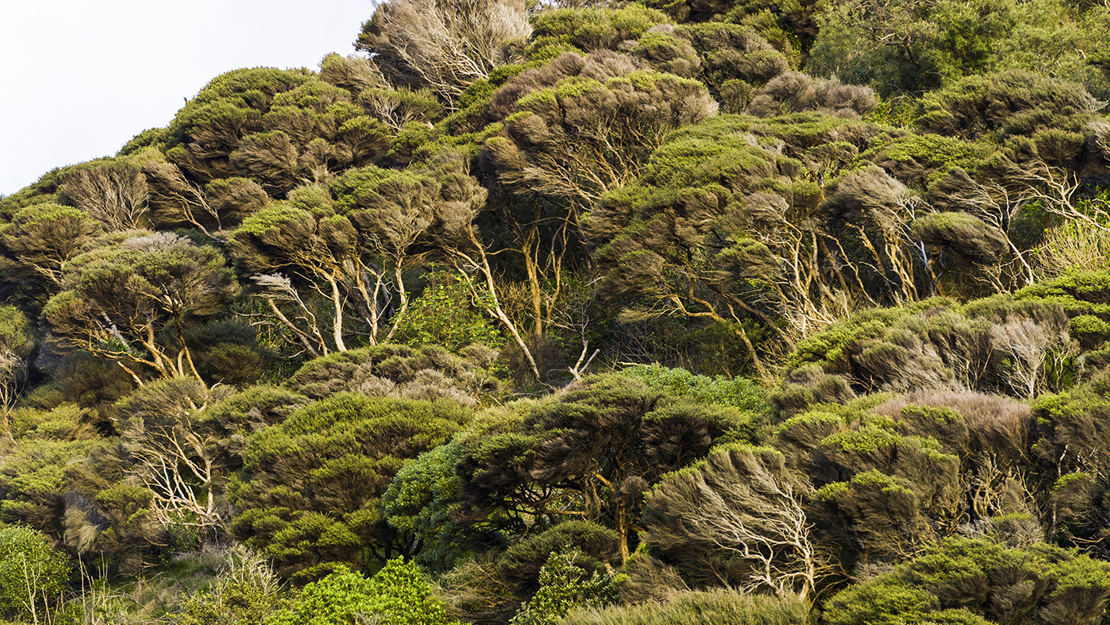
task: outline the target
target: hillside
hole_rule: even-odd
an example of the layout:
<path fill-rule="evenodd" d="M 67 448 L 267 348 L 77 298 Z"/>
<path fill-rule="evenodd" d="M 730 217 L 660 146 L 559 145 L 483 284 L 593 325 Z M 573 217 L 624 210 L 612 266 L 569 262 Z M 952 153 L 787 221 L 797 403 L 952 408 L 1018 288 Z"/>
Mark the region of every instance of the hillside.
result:
<path fill-rule="evenodd" d="M 363 23 L 351 55 L 328 54 L 317 69 L 244 68 L 215 77 L 164 126 L 133 137 L 115 156 L 53 170 L 0 204 L 0 618 L 15 623 L 515 624 L 1092 624 L 1110 622 L 1110 74 L 1110 6 L 1076 0 L 783 0 L 533 4 L 511 0 L 389 0 Z"/>

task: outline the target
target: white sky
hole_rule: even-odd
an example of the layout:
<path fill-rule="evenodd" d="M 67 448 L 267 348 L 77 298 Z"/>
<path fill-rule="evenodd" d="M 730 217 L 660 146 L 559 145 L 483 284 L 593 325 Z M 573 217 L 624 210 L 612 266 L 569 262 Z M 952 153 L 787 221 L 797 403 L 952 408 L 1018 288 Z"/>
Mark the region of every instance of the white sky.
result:
<path fill-rule="evenodd" d="M 0 194 L 12 194 L 53 168 L 115 154 L 131 137 L 148 128 L 166 126 L 181 106 L 217 74 L 242 67 L 308 67 L 315 70 L 326 53 L 351 54 L 362 22 L 372 16 L 374 0 L 0 0 Z"/>

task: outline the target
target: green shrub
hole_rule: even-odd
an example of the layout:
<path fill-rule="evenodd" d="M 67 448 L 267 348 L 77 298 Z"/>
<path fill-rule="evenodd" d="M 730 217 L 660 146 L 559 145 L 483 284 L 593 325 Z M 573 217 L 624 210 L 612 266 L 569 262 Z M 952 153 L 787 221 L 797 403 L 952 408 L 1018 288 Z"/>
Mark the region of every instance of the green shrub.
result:
<path fill-rule="evenodd" d="M 573 607 L 600 607 L 618 602 L 619 596 L 610 576 L 599 571 L 589 574 L 577 564 L 582 554 L 576 549 L 565 548 L 550 555 L 539 573 L 540 588 L 532 598 L 511 621 L 511 625 L 553 625 Z"/>
<path fill-rule="evenodd" d="M 586 521 L 567 521 L 537 535 L 510 546 L 499 559 L 498 568 L 502 577 L 519 588 L 525 595 L 537 590 L 537 579 L 547 561 L 562 548 L 573 548 L 575 556 L 574 566 L 592 571 L 603 570 L 606 563 L 616 562 L 618 558 L 618 537 L 615 531 Z"/>
<path fill-rule="evenodd" d="M 371 579 L 342 568 L 320 580 L 305 586 L 292 608 L 279 611 L 265 620 L 266 625 L 348 625 L 352 623 L 379 622 L 394 625 L 446 625 L 448 622 L 443 604 L 433 597 L 430 585 L 415 564 L 397 559 L 391 560 Z"/>
<path fill-rule="evenodd" d="M 0 614 L 18 620 L 38 620 L 58 598 L 65 587 L 70 573 L 70 567 L 66 557 L 52 548 L 44 535 L 26 526 L 9 526 L 0 529 Z"/>
<path fill-rule="evenodd" d="M 468 289 L 461 281 L 444 279 L 441 275 L 439 280 L 433 280 L 419 297 L 412 301 L 398 324 L 397 339 L 401 342 L 416 346 L 432 344 L 442 346 L 453 352 L 473 343 L 497 346 L 503 341 L 500 331 L 490 323 L 488 316 L 482 312 L 485 302 L 474 303 Z"/>
<path fill-rule="evenodd" d="M 764 397 L 765 391 L 750 379 L 741 377 L 730 379 L 720 376 L 695 375 L 684 369 L 663 367 L 657 364 L 651 365 L 636 365 L 624 368 L 620 374 L 641 381 L 652 389 L 676 397 L 689 397 L 703 403 L 729 406 L 752 412 L 760 412 L 765 409 Z"/>
<path fill-rule="evenodd" d="M 1104 604 L 1110 593 L 1110 564 L 1063 549 L 1042 544 L 1026 549 L 1009 549 L 985 539 L 950 538 L 926 550 L 911 561 L 866 583 L 848 587 L 832 597 L 827 604 L 825 616 L 829 625 L 941 623 L 985 625 L 992 622 L 1037 625 L 1092 625 L 1102 616 Z"/>

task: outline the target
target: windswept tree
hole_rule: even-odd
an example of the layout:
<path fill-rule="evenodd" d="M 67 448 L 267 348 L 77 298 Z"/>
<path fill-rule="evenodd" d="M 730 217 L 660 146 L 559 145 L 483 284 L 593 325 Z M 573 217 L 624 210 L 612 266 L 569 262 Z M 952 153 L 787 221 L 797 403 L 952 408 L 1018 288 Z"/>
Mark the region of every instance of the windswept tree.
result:
<path fill-rule="evenodd" d="M 218 312 L 239 289 L 222 255 L 213 248 L 198 246 L 175 234 L 135 232 L 108 238 L 105 245 L 73 259 L 63 276 L 61 292 L 50 299 L 43 312 L 52 339 L 65 350 L 87 350 L 95 355 L 115 362 L 141 384 L 147 367 L 163 378 L 194 376 L 200 378 L 185 339 L 185 329 L 197 319 Z"/>
<path fill-rule="evenodd" d="M 35 343 L 30 320 L 14 306 L 5 305 L 0 307 L 0 434 L 11 436 L 9 420 L 27 371 L 27 359 L 35 348 Z"/>
<path fill-rule="evenodd" d="M 924 205 L 906 186 L 875 167 L 845 175 L 831 194 L 807 177 L 803 163 L 790 155 L 815 157 L 810 149 L 837 136 L 863 128 L 862 124 L 837 117 L 800 114 L 821 125 L 821 130 L 795 139 L 796 145 L 782 145 L 764 135 L 769 129 L 748 116 L 720 116 L 672 133 L 646 164 L 638 180 L 605 194 L 584 225 L 596 245 L 595 258 L 605 273 L 606 294 L 625 305 L 626 320 L 674 315 L 718 323 L 732 331 L 748 348 L 754 365 L 764 377 L 770 376 L 751 337 L 753 325 L 772 330 L 787 346 L 850 312 L 857 302 L 903 302 L 917 299 L 930 286 L 909 225 Z M 812 158 L 814 170 L 825 167 Z"/>
<path fill-rule="evenodd" d="M 154 220 L 160 227 L 182 226 L 199 230 L 212 238 L 222 238 L 218 231 L 235 225 L 267 204 L 271 200 L 263 187 L 253 180 L 240 177 L 216 179 L 203 186 L 189 180 L 179 166 L 163 161 L 152 161 L 145 164 L 143 170 L 151 190 L 150 205 Z"/>
<path fill-rule="evenodd" d="M 782 599 L 797 592 L 803 598 L 813 595 L 826 560 L 813 535 L 812 523 L 807 517 L 805 508 L 812 489 L 805 480 L 791 473 L 781 453 L 771 448 L 733 446 L 715 452 L 707 459 L 691 467 L 669 475 L 648 494 L 643 521 L 647 530 L 646 539 L 651 548 L 716 572 L 720 581 L 738 584 L 749 591 L 770 590 Z M 712 563 L 714 559 L 729 562 L 726 566 Z"/>
<path fill-rule="evenodd" d="M 38 284 L 47 292 L 56 292 L 60 287 L 63 275 L 70 261 L 75 257 L 102 232 L 102 227 L 91 215 L 76 208 L 52 204 L 35 204 L 19 210 L 13 217 L 10 223 L 0 226 L 0 248 L 3 252 L 0 263 L 5 281 L 28 282 Z"/>
<path fill-rule="evenodd" d="M 66 176 L 61 187 L 62 193 L 77 207 L 101 223 L 106 231 L 118 232 L 149 227 L 149 189 L 140 167 L 130 163 L 120 162 L 89 168 L 78 168 Z"/>
<path fill-rule="evenodd" d="M 211 81 L 179 111 L 170 125 L 166 143 L 166 157 L 180 167 L 191 180 L 202 183 L 218 178 L 234 176 L 236 171 L 230 162 L 230 156 L 239 146 L 242 137 L 263 130 L 262 116 L 270 107 L 276 94 L 283 93 L 313 80 L 312 74 L 307 70 L 280 70 L 269 68 L 238 69 L 221 75 Z"/>
<path fill-rule="evenodd" d="M 470 84 L 487 77 L 496 66 L 516 61 L 510 44 L 524 41 L 532 32 L 525 3 L 521 0 L 394 0 L 379 5 L 371 19 L 364 24 L 356 47 L 371 54 L 384 75 L 396 86 L 434 89 L 451 104 Z"/>
<path fill-rule="evenodd" d="M 566 197 L 570 205 L 570 220 L 574 220 L 605 192 L 630 182 L 639 174 L 642 166 L 668 133 L 681 126 L 699 122 L 714 114 L 717 106 L 702 83 L 672 75 L 649 71 L 638 71 L 601 81 L 577 76 L 565 79 L 553 87 L 528 94 L 516 102 L 517 113 L 507 120 L 504 135 L 485 142 L 498 166 L 500 180 L 508 185 L 547 195 Z"/>
<path fill-rule="evenodd" d="M 274 560 L 279 572 L 301 582 L 317 579 L 345 564 L 359 569 L 372 569 L 397 555 L 411 556 L 412 545 L 402 543 L 382 515 L 380 499 L 404 462 L 448 440 L 471 415 L 469 410 L 449 401 L 426 402 L 384 397 L 370 397 L 357 393 L 338 393 L 300 409 L 283 422 L 252 435 L 243 450 L 244 469 L 228 489 L 237 513 L 232 525 L 235 536 Z"/>
<path fill-rule="evenodd" d="M 196 378 L 173 378 L 149 384 L 120 404 L 122 445 L 130 461 L 124 472 L 151 492 L 149 508 L 156 523 L 169 530 L 175 526 L 193 528 L 201 541 L 211 541 L 225 536 L 230 519 L 222 489 L 227 467 L 222 464 L 214 428 L 197 427 L 209 405 L 230 394 L 229 387 L 220 386 L 209 389 Z"/>
<path fill-rule="evenodd" d="M 403 274 L 429 253 L 430 242 L 437 230 L 459 228 L 449 224 L 456 218 L 469 222 L 476 210 L 463 201 L 463 215 L 456 211 L 443 181 L 420 170 L 396 171 L 371 166 L 347 172 L 328 189 L 313 186 L 297 189 L 287 201 L 272 204 L 245 220 L 231 239 L 231 252 L 253 272 L 258 290 L 278 322 L 294 335 L 296 343 L 314 357 L 334 351 L 345 351 L 349 320 L 362 323 L 372 344 L 391 341 L 410 299 Z M 318 319 L 307 300 L 314 291 L 330 306 L 330 329 Z M 485 201 L 481 193 L 473 201 Z"/>
<path fill-rule="evenodd" d="M 744 415 L 738 411 L 710 408 L 690 402 L 676 401 L 627 378 L 611 375 L 586 377 L 559 400 L 535 405 L 515 430 L 473 440 L 465 448 L 459 466 L 463 496 L 478 509 L 487 512 L 500 509 L 519 519 L 577 518 L 609 525 L 616 531 L 621 559 L 627 559 L 635 547 L 634 522 L 638 515 L 644 491 L 667 471 L 676 469 L 706 454 L 715 441 L 745 426 Z"/>

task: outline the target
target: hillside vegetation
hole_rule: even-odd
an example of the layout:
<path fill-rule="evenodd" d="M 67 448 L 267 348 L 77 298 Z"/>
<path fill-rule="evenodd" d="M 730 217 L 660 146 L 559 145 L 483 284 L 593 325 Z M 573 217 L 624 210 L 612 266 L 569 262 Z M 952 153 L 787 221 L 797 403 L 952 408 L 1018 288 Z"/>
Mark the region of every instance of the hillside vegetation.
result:
<path fill-rule="evenodd" d="M 521 0 L 387 0 L 368 17 L 349 56 L 328 54 L 317 69 L 244 68 L 215 77 L 164 126 L 137 135 L 114 156 L 54 170 L 0 202 L 0 620 L 15 623 L 340 625 L 375 624 L 1077 625 L 1110 620 L 1110 233 L 1110 5 L 1079 0 L 704 0 L 526 3 Z"/>

